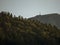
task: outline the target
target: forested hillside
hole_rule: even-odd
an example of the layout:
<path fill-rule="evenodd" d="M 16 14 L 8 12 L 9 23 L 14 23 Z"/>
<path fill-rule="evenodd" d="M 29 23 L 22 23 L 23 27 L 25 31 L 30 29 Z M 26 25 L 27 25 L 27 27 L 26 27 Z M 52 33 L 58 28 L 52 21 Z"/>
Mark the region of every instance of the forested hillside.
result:
<path fill-rule="evenodd" d="M 44 24 L 39 21 L 30 19 L 27 19 L 20 16 L 16 17 L 17 16 L 12 16 L 12 14 L 11 14 L 8 12 L 9 13 L 5 12 L 0 12 L 0 45 L 60 45 L 60 29 L 56 29 L 58 28 L 55 26 L 50 25 L 52 24 Z"/>

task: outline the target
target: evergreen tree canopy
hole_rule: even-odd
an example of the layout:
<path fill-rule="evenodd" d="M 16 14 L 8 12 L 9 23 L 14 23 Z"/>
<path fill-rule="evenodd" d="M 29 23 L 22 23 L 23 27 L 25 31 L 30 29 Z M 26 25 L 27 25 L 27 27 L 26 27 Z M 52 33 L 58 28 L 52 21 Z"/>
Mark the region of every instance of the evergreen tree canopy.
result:
<path fill-rule="evenodd" d="M 55 26 L 50 25 L 52 24 L 44 24 L 36 20 L 32 20 L 24 18 L 19 16 L 19 17 L 14 16 L 13 18 L 11 13 L 10 15 L 9 11 L 8 13 L 6 12 L 1 12 L 0 15 L 0 45 L 6 45 L 4 44 L 9 45 L 60 45 L 60 29 L 59 29 Z"/>

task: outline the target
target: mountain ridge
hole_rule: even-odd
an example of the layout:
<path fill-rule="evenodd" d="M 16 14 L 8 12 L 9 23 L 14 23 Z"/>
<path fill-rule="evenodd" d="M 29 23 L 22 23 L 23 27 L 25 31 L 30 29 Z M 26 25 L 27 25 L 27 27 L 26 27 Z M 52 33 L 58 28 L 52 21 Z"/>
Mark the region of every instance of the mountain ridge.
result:
<path fill-rule="evenodd" d="M 37 20 L 43 23 L 51 24 L 57 26 L 59 29 L 60 27 L 60 23 L 59 18 L 60 20 L 60 14 L 56 13 L 51 13 L 53 14 L 48 14 L 42 15 L 38 15 L 34 17 L 28 18 L 30 19 Z"/>

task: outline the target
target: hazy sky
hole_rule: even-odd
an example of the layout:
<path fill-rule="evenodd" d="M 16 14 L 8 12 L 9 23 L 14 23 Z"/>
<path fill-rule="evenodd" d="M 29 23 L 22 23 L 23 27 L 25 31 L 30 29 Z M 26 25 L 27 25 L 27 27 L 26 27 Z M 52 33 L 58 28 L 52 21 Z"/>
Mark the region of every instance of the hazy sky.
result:
<path fill-rule="evenodd" d="M 16 15 L 16 16 L 20 15 L 24 17 L 30 17 L 40 14 L 54 13 L 59 13 L 60 15 L 60 0 L 0 0 L 0 11 L 7 11 L 12 13 Z"/>

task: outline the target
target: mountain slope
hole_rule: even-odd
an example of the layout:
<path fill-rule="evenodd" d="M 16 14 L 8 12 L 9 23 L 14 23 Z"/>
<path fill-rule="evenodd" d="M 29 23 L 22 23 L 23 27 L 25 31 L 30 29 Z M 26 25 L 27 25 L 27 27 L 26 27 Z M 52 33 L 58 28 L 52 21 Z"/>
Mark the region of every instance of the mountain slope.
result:
<path fill-rule="evenodd" d="M 28 18 L 30 19 L 37 20 L 43 23 L 51 24 L 57 26 L 59 29 L 60 27 L 60 14 L 54 13 L 51 14 L 41 15 L 34 16 L 36 17 Z"/>
<path fill-rule="evenodd" d="M 55 26 L 50 25 L 52 24 L 44 24 L 39 21 L 36 20 L 32 20 L 20 17 L 21 16 L 17 17 L 16 16 L 12 17 L 12 14 L 4 12 L 1 12 L 0 15 L 0 45 L 60 45 L 60 29 L 59 29 Z"/>

